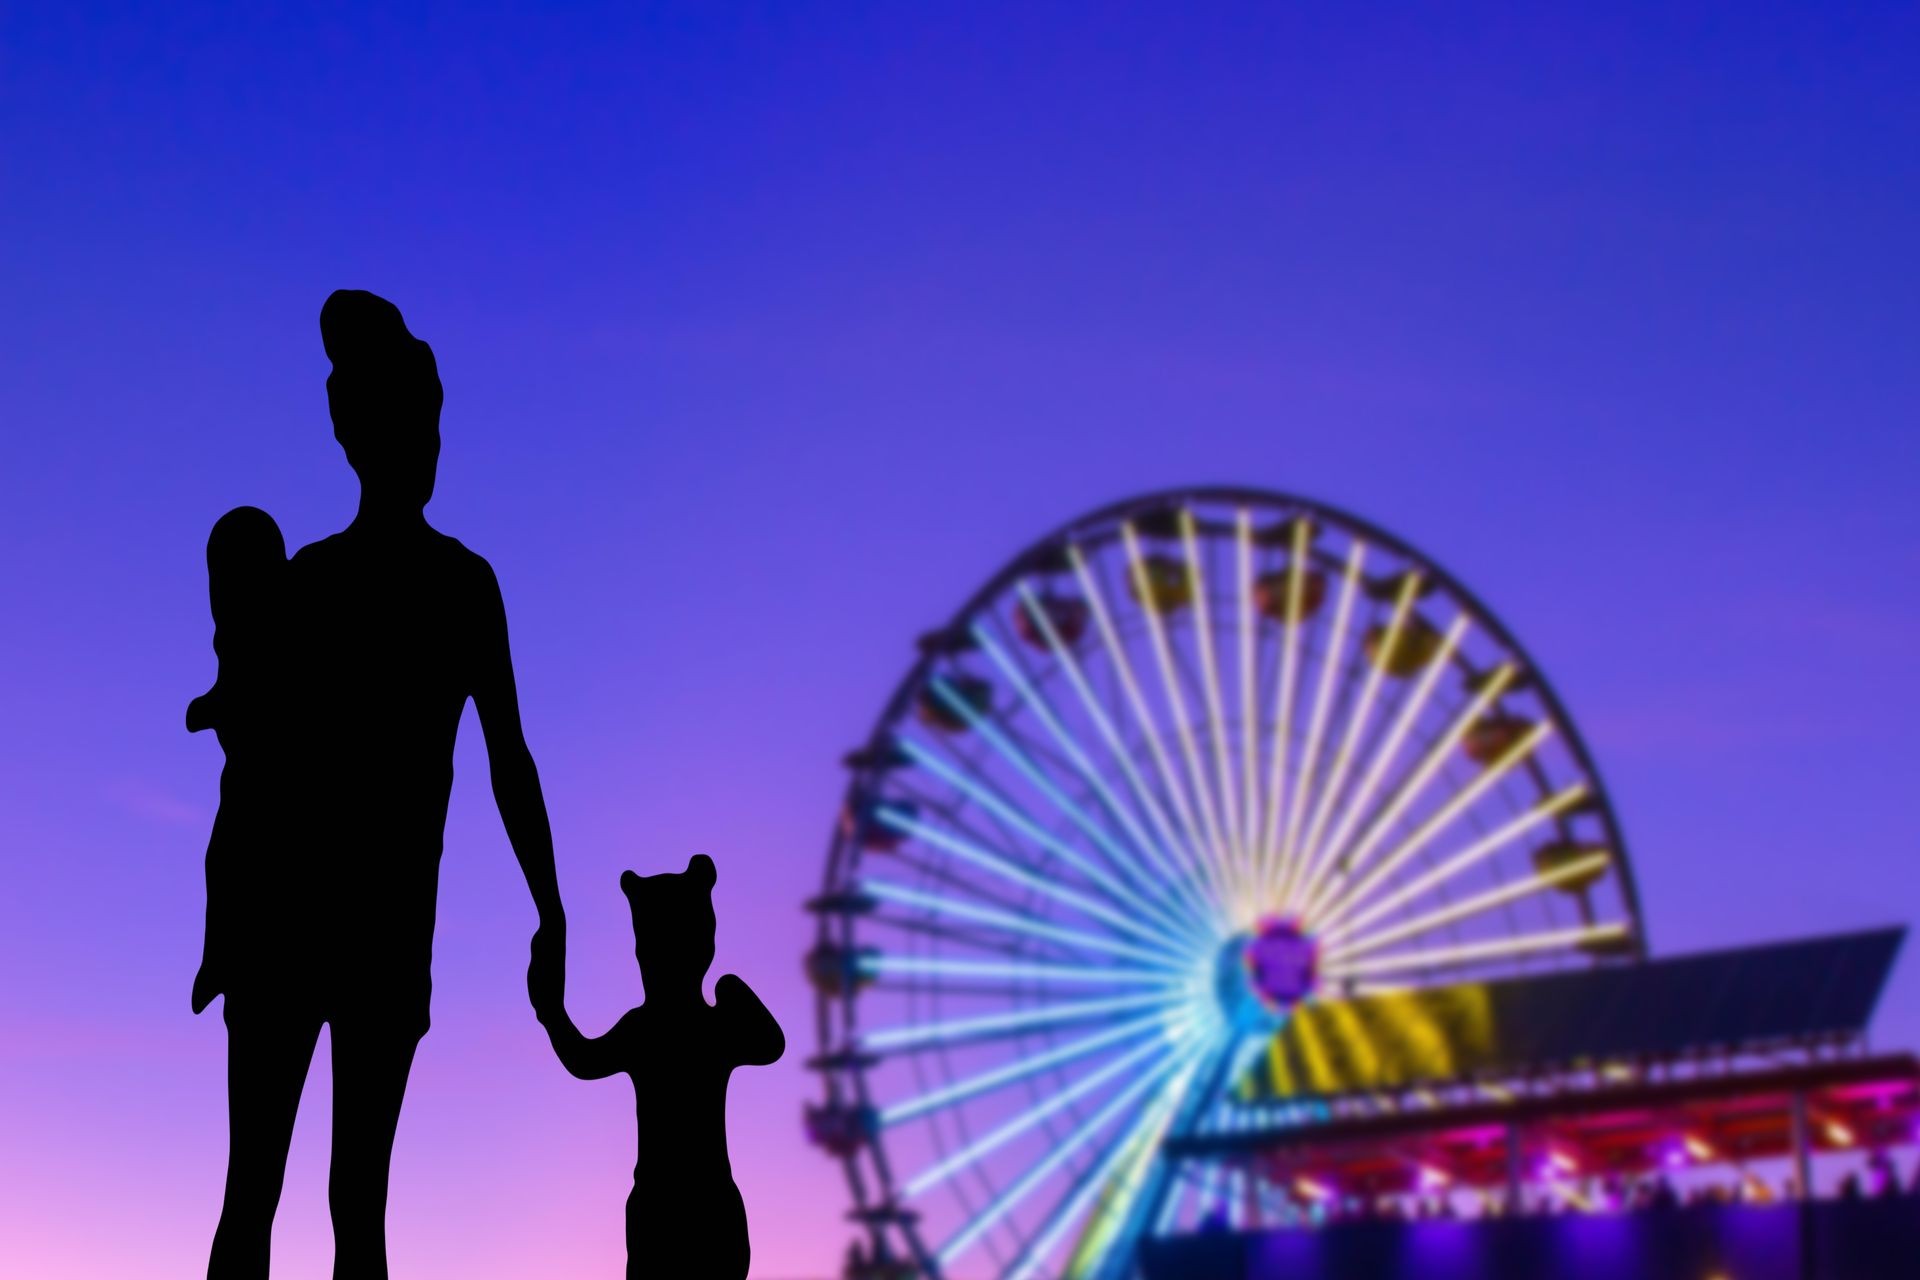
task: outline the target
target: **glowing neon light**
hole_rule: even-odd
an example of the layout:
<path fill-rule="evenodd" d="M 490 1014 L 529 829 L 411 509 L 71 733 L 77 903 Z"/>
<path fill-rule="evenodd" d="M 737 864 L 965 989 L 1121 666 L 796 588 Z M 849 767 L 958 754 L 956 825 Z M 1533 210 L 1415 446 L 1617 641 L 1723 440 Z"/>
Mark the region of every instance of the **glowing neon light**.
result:
<path fill-rule="evenodd" d="M 1181 837 L 1174 832 L 1168 817 L 1147 786 L 1112 721 L 1094 693 L 1070 647 L 1063 642 L 1029 585 L 1023 582 L 1017 587 L 1022 599 L 1046 639 L 1053 657 L 1067 676 L 1088 717 L 1092 720 L 1127 780 L 1136 799 L 1162 841 L 1161 847 L 1147 846 L 1163 863 L 1169 881 L 1194 901 L 1203 915 L 1209 914 L 1204 893 L 1212 888 L 1203 877 L 1194 874 L 1198 869 L 1190 854 L 1186 856 L 1187 867 L 1177 865 L 1170 851 L 1187 849 Z M 1106 627 L 1102 628 L 1103 641 L 1113 642 Z"/>
<path fill-rule="evenodd" d="M 1077 545 L 1069 548 L 1069 558 L 1082 589 L 1090 604 L 1097 626 L 1167 794 L 1185 830 L 1187 840 L 1183 846 L 1193 864 L 1195 872 L 1206 881 L 1224 912 L 1230 895 L 1206 856 L 1207 847 L 1184 791 L 1162 746 L 1156 722 L 1148 707 L 1098 585 Z"/>
<path fill-rule="evenodd" d="M 1306 851 L 1298 846 L 1302 820 L 1313 785 L 1320 745 L 1331 708 L 1335 678 L 1344 665 L 1345 637 L 1359 585 L 1367 544 L 1356 538 L 1349 551 L 1342 588 L 1328 644 L 1321 654 L 1321 669 L 1292 800 L 1287 813 L 1281 857 L 1284 868 L 1280 897 L 1285 909 L 1290 911 L 1295 895 L 1294 888 L 1304 872 Z"/>
<path fill-rule="evenodd" d="M 999 910 L 913 889 L 882 880 L 868 879 L 860 883 L 859 892 L 878 899 L 921 908 L 935 913 L 985 924 L 1010 932 L 1059 942 L 1083 949 L 1144 961 L 1143 966 L 1176 973 L 1178 967 L 1167 962 L 1166 953 L 1148 950 L 1115 940 Z M 901 927 L 913 927 L 907 922 L 901 922 Z"/>
<path fill-rule="evenodd" d="M 1171 976 L 1142 971 L 1128 967 L 1067 966 L 1050 964 L 890 955 L 863 955 L 858 963 L 864 971 L 877 977 L 899 975 L 921 976 L 996 977 L 1052 982 L 1191 989 L 1197 980 L 1189 976 Z"/>
<path fill-rule="evenodd" d="M 1560 886 L 1611 862 L 1611 854 L 1600 852 L 1577 859 L 1549 872 L 1539 873 L 1505 884 L 1393 927 L 1362 936 L 1346 946 L 1330 949 L 1327 955 L 1329 963 L 1372 952 L 1396 942 L 1497 907 L 1526 896 Z"/>
<path fill-rule="evenodd" d="M 1276 706 L 1269 765 L 1265 830 L 1261 845 L 1265 901 L 1275 901 L 1283 884 L 1283 867 L 1279 846 L 1289 751 L 1291 744 L 1291 724 L 1298 665 L 1299 634 L 1304 628 L 1302 574 L 1310 529 L 1304 517 L 1295 519 L 1291 555 L 1287 569 L 1286 603 L 1281 623 L 1282 641 L 1281 667 L 1275 696 Z"/>
<path fill-rule="evenodd" d="M 1024 1280 L 1054 1250 L 1093 1197 L 1113 1176 L 1121 1163 L 1131 1159 L 1134 1165 L 1118 1184 L 1097 1219 L 1088 1226 L 1091 1246 L 1094 1233 L 1111 1233 L 1112 1225 L 1122 1221 L 1140 1189 L 1139 1182 L 1188 1084 L 1192 1066 L 1168 1086 L 1134 1125 L 1114 1138 L 1094 1167 L 1055 1209 L 1043 1227 L 1024 1248 L 1007 1273 L 1007 1280 Z M 1099 1255 L 1091 1248 L 1077 1250 L 1068 1272 L 1069 1277 L 1084 1275 L 1091 1260 Z"/>
<path fill-rule="evenodd" d="M 972 1099 L 1062 1065 L 1083 1059 L 1111 1046 L 1146 1036 L 1162 1041 L 1172 1020 L 1167 1013 L 1153 1013 L 1000 1067 L 983 1072 L 882 1110 L 879 1117 L 881 1125 L 892 1125 Z"/>
<path fill-rule="evenodd" d="M 1320 852 L 1320 842 L 1337 797 L 1344 785 L 1358 739 L 1370 720 L 1374 704 L 1416 596 L 1420 580 L 1417 573 L 1407 573 L 1404 578 L 1377 660 L 1369 664 L 1358 703 L 1349 710 L 1331 770 L 1319 790 L 1319 798 L 1307 826 L 1302 847 L 1310 864 Z M 1321 866 L 1316 864 L 1300 895 L 1310 901 L 1321 874 Z"/>
<path fill-rule="evenodd" d="M 1345 848 L 1361 815 L 1367 811 L 1388 769 L 1396 759 L 1408 735 L 1429 703 L 1440 674 L 1446 669 L 1468 626 L 1465 613 L 1456 616 L 1444 636 L 1440 650 L 1421 676 L 1413 691 L 1403 704 L 1384 741 L 1378 746 L 1359 785 L 1350 797 L 1333 832 L 1317 851 L 1323 877 L 1337 864 L 1334 852 Z"/>
<path fill-rule="evenodd" d="M 1061 722 L 1046 699 L 1032 685 L 1019 668 L 983 628 L 977 626 L 972 630 L 977 642 L 1001 670 L 1026 705 L 1031 708 L 1084 779 L 1094 789 L 1104 808 L 1116 819 L 1139 849 L 1148 851 L 1154 845 L 1095 769 L 1074 735 Z M 1153 880 L 1144 863 L 1100 835 L 1094 838 L 1133 882 L 1143 888 Z M 1193 918 L 1194 923 L 1204 929 L 1210 927 L 1203 900 L 1196 896 L 1183 876 L 1175 881 L 1190 895 L 1176 900 Z M 1049 788 L 1049 798 L 1058 793 Z"/>
<path fill-rule="evenodd" d="M 1574 784 L 1544 801 L 1526 813 L 1517 816 L 1434 868 L 1376 901 L 1350 920 L 1337 924 L 1351 907 L 1363 899 L 1359 894 L 1353 894 L 1320 917 L 1321 936 L 1329 945 L 1466 870 L 1534 828 L 1547 822 L 1585 797 L 1588 791 L 1584 784 Z"/>
<path fill-rule="evenodd" d="M 944 850 L 954 857 L 1069 906 L 1091 918 L 1101 920 L 1144 941 L 1160 944 L 1169 957 L 1177 961 L 1185 957 L 1186 947 L 1176 938 L 1172 938 L 1053 880 L 1030 871 L 1010 861 L 883 803 L 876 810 L 876 818 L 884 824 Z"/>
<path fill-rule="evenodd" d="M 1162 1082 L 1179 1064 L 1175 1059 L 1146 1073 L 1111 1099 L 956 1232 L 936 1253 L 939 1260 L 944 1266 L 961 1254 L 1051 1175 L 1054 1171 L 1149 1090 Z"/>
<path fill-rule="evenodd" d="M 1121 530 L 1136 590 L 1143 602 L 1152 602 L 1143 610 L 1164 693 L 1173 714 L 1174 726 L 1208 840 L 1207 850 L 1219 864 L 1222 888 L 1230 903 L 1234 898 L 1230 877 L 1231 846 L 1224 839 L 1209 787 L 1194 744 L 1190 716 L 1173 661 L 1171 649 L 1157 604 L 1157 595 L 1147 572 L 1131 522 L 1122 522 Z M 1190 563 L 1186 570 L 1191 576 L 1197 569 Z"/>
<path fill-rule="evenodd" d="M 1164 1055 L 1174 1050 L 1174 1046 L 1158 1041 L 1140 1046 L 1079 1080 L 1075 1084 L 1011 1119 L 918 1175 L 905 1186 L 904 1196 L 912 1198 L 943 1182 L 955 1172 L 976 1162 L 1141 1062 L 1155 1055 Z"/>
<path fill-rule="evenodd" d="M 1293 1189 L 1299 1197 L 1317 1203 L 1331 1198 L 1333 1194 L 1331 1188 L 1312 1178 L 1303 1175 L 1294 1180 Z"/>
<path fill-rule="evenodd" d="M 1180 997 L 1159 993 L 1045 1005 L 1041 1007 L 942 1022 L 889 1028 L 862 1034 L 858 1040 L 863 1049 L 876 1050 L 961 1041 L 984 1034 L 1041 1027 L 1056 1027 L 1102 1017 L 1108 1014 L 1182 1003 Z"/>
<path fill-rule="evenodd" d="M 1174 932 L 1166 936 L 1179 939 L 1191 929 L 1169 913 L 1164 898 L 1151 903 L 1102 867 L 1047 831 L 1019 808 L 987 786 L 970 782 L 962 773 L 941 761 L 932 751 L 910 739 L 901 738 L 900 747 L 908 756 L 1020 829 L 1022 833 L 1083 873 L 1117 903 L 1165 921 Z M 1038 767 L 999 728 L 979 716 L 946 682 L 936 676 L 930 683 L 937 696 L 970 721 L 972 729 L 1076 825 L 1112 855 L 1112 845 L 1105 832 L 1059 791 Z"/>
<path fill-rule="evenodd" d="M 1569 948 L 1628 936 L 1629 930 L 1624 923 L 1611 923 L 1602 925 L 1575 927 L 1507 938 L 1481 941 L 1434 949 L 1392 954 L 1342 965 L 1328 964 L 1329 976 L 1342 977 L 1451 967 L 1486 960 Z"/>
<path fill-rule="evenodd" d="M 1340 901 L 1339 886 L 1348 881 L 1422 792 L 1449 757 L 1471 725 L 1502 692 L 1515 673 L 1511 664 L 1501 667 L 1433 745 L 1367 828 L 1365 834 L 1349 854 L 1335 849 L 1330 856 L 1344 864 L 1322 887 L 1319 901 L 1311 905 L 1310 918 L 1316 925 L 1321 916 Z M 1506 771 L 1534 745 L 1547 726 L 1543 721 L 1510 752 L 1475 778 L 1460 794 L 1475 797 L 1503 777 Z M 1354 890 L 1349 896 L 1358 896 L 1364 888 Z"/>
<path fill-rule="evenodd" d="M 1183 544 L 1193 581 L 1195 645 L 1200 654 L 1216 772 L 1219 786 L 1226 845 L 1243 867 L 1247 856 L 1238 815 L 1239 805 L 1225 738 L 1226 727 L 1204 567 L 1199 551 L 1192 509 L 1183 506 L 1180 515 Z M 1237 866 L 1243 896 L 1250 892 L 1242 869 Z M 1251 919 L 1251 903 L 1245 907 Z"/>
<path fill-rule="evenodd" d="M 1505 753 L 1481 772 L 1424 821 L 1376 866 L 1374 870 L 1349 896 L 1358 897 L 1383 880 L 1421 850 L 1441 831 L 1495 785 L 1536 747 L 1552 730 L 1551 722 L 1543 721 L 1534 726 Z M 1327 907 L 1336 896 L 1330 884 L 1327 893 L 1314 906 L 1315 911 Z"/>
<path fill-rule="evenodd" d="M 1258 789 L 1258 732 L 1256 702 L 1257 671 L 1253 595 L 1253 566 L 1252 517 L 1250 509 L 1242 506 L 1237 513 L 1238 617 L 1242 735 L 1242 788 L 1245 799 L 1242 840 L 1247 873 L 1255 888 L 1257 907 L 1260 890 L 1257 848 L 1260 825 L 1260 795 Z"/>

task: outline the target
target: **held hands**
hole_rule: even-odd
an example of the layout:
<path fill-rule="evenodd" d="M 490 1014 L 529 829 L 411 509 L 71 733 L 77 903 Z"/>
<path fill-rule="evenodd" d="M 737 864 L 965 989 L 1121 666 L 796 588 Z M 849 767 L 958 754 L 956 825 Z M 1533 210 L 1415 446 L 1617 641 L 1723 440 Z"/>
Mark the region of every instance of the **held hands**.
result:
<path fill-rule="evenodd" d="M 563 1015 L 564 1003 L 566 928 L 564 916 L 557 907 L 542 914 L 541 922 L 532 939 L 530 961 L 527 977 L 528 993 L 537 1017 L 543 1024 Z"/>

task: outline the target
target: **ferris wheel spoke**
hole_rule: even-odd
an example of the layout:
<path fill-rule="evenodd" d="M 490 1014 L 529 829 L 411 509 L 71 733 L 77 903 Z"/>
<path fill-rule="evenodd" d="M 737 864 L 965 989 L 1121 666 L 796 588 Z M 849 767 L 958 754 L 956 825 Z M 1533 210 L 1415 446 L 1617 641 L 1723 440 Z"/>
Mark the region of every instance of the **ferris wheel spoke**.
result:
<path fill-rule="evenodd" d="M 1237 623 L 1241 733 L 1241 789 L 1244 800 L 1242 816 L 1241 840 L 1246 873 L 1257 900 L 1260 895 L 1258 847 L 1260 824 L 1260 797 L 1258 789 L 1258 751 L 1256 625 L 1253 596 L 1254 554 L 1251 511 L 1244 505 L 1237 510 L 1235 522 Z"/>
<path fill-rule="evenodd" d="M 1230 898 L 1222 871 L 1217 865 L 1161 741 L 1153 715 L 1146 702 L 1125 647 L 1118 634 L 1103 594 L 1078 546 L 1069 549 L 1071 561 L 1109 656 L 1111 669 L 1119 680 L 1143 741 L 1155 765 L 1164 791 L 1182 824 L 1186 838 L 1180 845 L 1192 864 L 1193 873 L 1209 890 L 1224 915 Z M 1116 750 L 1125 755 L 1124 746 L 1116 743 Z"/>
<path fill-rule="evenodd" d="M 1179 1041 L 1156 1040 L 1136 1047 L 1016 1115 L 912 1178 L 903 1188 L 902 1197 L 910 1199 L 944 1183 L 951 1176 L 987 1156 L 1131 1070 L 1141 1069 L 1143 1064 L 1178 1051 Z"/>
<path fill-rule="evenodd" d="M 1058 962 L 1080 962 L 1090 958 L 1078 953 L 1058 950 L 1035 940 L 1018 941 L 963 925 L 948 924 L 932 918 L 899 916 L 883 913 L 875 913 L 864 918 L 873 928 L 890 930 L 899 934 L 951 943 L 974 953 L 1003 956 L 1022 961 Z"/>
<path fill-rule="evenodd" d="M 1103 838 L 1097 841 L 1115 865 L 1137 889 L 1150 892 L 1156 881 L 1146 865 L 1146 851 L 1155 848 L 1151 840 L 1102 777 L 1073 733 L 1067 728 L 1048 701 L 983 627 L 976 626 L 973 633 L 979 644 L 1012 685 L 1024 704 L 1034 713 L 1072 763 L 1076 772 L 1094 791 L 1106 811 L 1140 852 L 1139 856 L 1113 841 Z M 1209 927 L 1204 902 L 1189 891 L 1188 895 L 1173 900 L 1201 931 Z M 1178 883 L 1187 886 L 1184 876 Z"/>
<path fill-rule="evenodd" d="M 1161 620 L 1158 593 L 1149 575 L 1131 522 L 1122 522 L 1121 529 L 1134 590 L 1140 600 L 1165 697 L 1171 713 L 1175 731 L 1210 850 L 1221 874 L 1221 888 L 1230 902 L 1235 898 L 1232 872 L 1233 850 L 1222 832 L 1211 789 L 1195 745 L 1190 713 L 1173 657 L 1167 631 Z M 1197 575 L 1198 566 L 1190 562 L 1187 566 L 1188 575 Z M 1198 591 L 1191 586 L 1197 602 Z"/>
<path fill-rule="evenodd" d="M 1162 806 L 1155 798 L 1069 646 L 1065 644 L 1028 583 L 1022 581 L 1017 588 L 1023 606 L 1039 628 L 1054 660 L 1065 674 L 1082 707 L 1121 770 L 1138 805 L 1159 838 L 1159 843 L 1141 838 L 1137 843 L 1151 853 L 1171 884 L 1199 918 L 1210 923 L 1213 910 L 1206 896 L 1208 886 L 1204 878 L 1195 876 L 1190 858 L 1183 867 L 1173 852 L 1183 847 Z"/>
<path fill-rule="evenodd" d="M 1506 822 L 1423 874 L 1366 905 L 1366 909 L 1348 918 L 1346 913 L 1361 900 L 1356 894 L 1322 915 L 1319 936 L 1329 946 L 1454 878 L 1532 830 L 1547 823 L 1589 795 L 1585 784 L 1573 784 Z"/>
<path fill-rule="evenodd" d="M 1021 896 L 1011 890 L 1027 888 L 1023 882 L 1007 881 L 999 877 L 989 879 L 973 873 L 970 864 L 962 861 L 957 864 L 959 871 L 943 857 L 937 847 L 930 846 L 923 857 L 905 846 L 884 854 L 886 864 L 919 873 L 921 884 L 931 886 L 925 892 L 938 892 L 952 900 L 980 904 L 1005 914 L 1026 917 L 1036 911 L 1031 896 Z"/>
<path fill-rule="evenodd" d="M 1360 781 L 1350 796 L 1334 829 L 1322 845 L 1322 875 L 1330 872 L 1336 861 L 1332 854 L 1345 847 L 1361 815 L 1372 802 L 1381 782 L 1402 748 L 1409 733 L 1429 704 L 1433 691 L 1463 639 L 1468 626 L 1467 616 L 1463 613 L 1456 616 L 1443 636 L 1440 647 L 1412 691 L 1403 702 L 1385 738 L 1378 744 Z M 1310 887 L 1309 892 L 1317 891 L 1318 884 Z"/>
<path fill-rule="evenodd" d="M 873 977 L 930 976 L 1011 978 L 1041 983 L 1146 987 L 1162 990 L 1192 987 L 1192 975 L 1166 968 L 1146 969 L 1141 967 L 1108 965 L 1073 966 L 1039 962 L 998 961 L 881 954 L 864 955 L 858 961 L 861 971 Z M 1032 994 L 1029 988 L 1011 988 L 1012 994 Z"/>
<path fill-rule="evenodd" d="M 1337 798 L 1346 784 L 1357 743 L 1371 721 L 1372 714 L 1387 667 L 1400 640 L 1421 582 L 1417 571 L 1405 574 L 1378 655 L 1368 666 L 1357 703 L 1349 704 L 1331 768 L 1321 787 L 1302 840 L 1303 864 L 1312 868 L 1301 897 L 1310 898 L 1319 876 L 1323 873 L 1327 860 L 1315 858 L 1321 853 L 1321 842 Z"/>
<path fill-rule="evenodd" d="M 1326 967 L 1328 976 L 1337 980 L 1393 973 L 1430 972 L 1455 969 L 1488 961 L 1559 951 L 1569 951 L 1630 936 L 1630 926 L 1615 922 L 1605 924 L 1581 926 L 1415 951 L 1393 952 Z"/>
<path fill-rule="evenodd" d="M 881 805 L 876 815 L 882 824 L 938 848 L 960 860 L 1061 903 L 1086 917 L 1153 944 L 1171 959 L 1183 958 L 1189 950 L 1185 941 L 1166 934 L 1054 880 L 888 805 Z"/>
<path fill-rule="evenodd" d="M 1469 728 L 1505 689 L 1515 672 L 1510 664 L 1499 667 L 1478 694 L 1457 714 L 1406 776 L 1397 782 L 1377 811 L 1366 820 L 1361 835 L 1352 846 L 1329 849 L 1327 857 L 1335 867 L 1320 887 L 1320 895 L 1337 898 L 1337 890 L 1372 854 L 1451 757 Z M 1303 915 L 1315 915 L 1314 904 L 1300 900 L 1297 904 Z"/>
<path fill-rule="evenodd" d="M 996 790 L 972 778 L 917 741 L 903 737 L 897 740 L 902 751 L 916 764 L 935 774 L 1033 843 L 1078 870 L 1101 891 L 1113 906 L 1138 911 L 1146 920 L 1121 926 L 1137 933 L 1141 930 L 1176 948 L 1191 945 L 1193 926 L 1169 914 L 1164 903 L 1156 904 L 1125 885 L 1092 860 L 1045 829 L 1033 817 Z M 1129 919 L 1103 907 L 1102 920 Z M 1164 921 L 1165 928 L 1146 925 L 1146 921 Z M 1059 802 L 1071 807 L 1063 795 Z M 1008 751 L 1018 752 L 1008 744 Z"/>
<path fill-rule="evenodd" d="M 1071 1255 L 1065 1276 L 1082 1277 L 1111 1243 L 1112 1231 L 1127 1217 L 1140 1190 L 1145 1173 L 1191 1079 L 1195 1067 L 1190 1061 L 1131 1126 L 1118 1131 L 1075 1184 L 1069 1187 L 1005 1273 L 1007 1280 L 1026 1280 L 1059 1246 L 1071 1230 L 1087 1216 L 1094 1197 L 1106 1189 L 1107 1201 L 1082 1228 L 1082 1239 Z"/>
<path fill-rule="evenodd" d="M 1292 723 L 1298 673 L 1298 649 L 1304 625 L 1303 573 L 1311 530 L 1305 517 L 1294 520 L 1283 607 L 1280 620 L 1282 650 L 1276 685 L 1263 834 L 1260 843 L 1261 885 L 1265 901 L 1280 897 L 1285 869 L 1280 855 L 1281 825 L 1292 736 Z"/>
<path fill-rule="evenodd" d="M 1239 815 L 1240 804 L 1226 737 L 1228 732 L 1212 622 L 1208 584 L 1191 508 L 1181 507 L 1181 527 L 1183 547 L 1192 574 L 1194 645 L 1200 656 L 1210 737 L 1218 786 L 1225 848 L 1233 855 L 1243 894 L 1251 897 L 1251 885 L 1247 878 L 1247 851 L 1243 837 L 1243 824 Z"/>
<path fill-rule="evenodd" d="M 1141 811 L 1161 842 L 1148 841 L 1135 822 L 1128 826 L 1165 874 L 1165 884 L 1175 887 L 1196 919 L 1211 928 L 1215 908 L 1208 898 L 1206 880 L 1193 874 L 1191 858 L 1175 858 L 1175 851 L 1185 847 L 1135 762 L 1083 670 L 1028 584 L 1022 581 L 1019 586 L 1021 605 L 1040 628 L 1043 638 L 1092 724 L 1116 763 Z M 1114 803 L 1116 818 L 1124 811 Z M 1091 770 L 1089 782 L 1099 771 Z"/>
<path fill-rule="evenodd" d="M 1480 914 L 1529 895 L 1563 886 L 1604 868 L 1611 860 L 1610 853 L 1596 852 L 1575 859 L 1550 871 L 1536 873 L 1486 891 L 1392 927 L 1357 936 L 1351 941 L 1329 949 L 1325 956 L 1329 964 L 1342 963 L 1377 951 L 1392 944 Z"/>
<path fill-rule="evenodd" d="M 869 878 L 860 882 L 860 891 L 880 900 L 919 908 L 936 915 L 973 922 L 1010 935 L 1040 939 L 1077 950 L 1127 958 L 1172 971 L 1166 953 L 1142 948 L 1114 939 L 1044 922 L 1028 916 L 991 908 L 895 884 L 890 881 Z M 910 930 L 925 927 L 916 921 L 876 916 L 879 923 Z"/>
<path fill-rule="evenodd" d="M 1104 1019 L 1149 1008 L 1168 1009 L 1187 1000 L 1184 994 L 1155 993 L 1089 1000 L 1051 1003 L 1007 1012 L 972 1016 L 939 1022 L 899 1026 L 861 1034 L 859 1046 L 868 1051 L 939 1048 L 1015 1036 Z"/>
<path fill-rule="evenodd" d="M 1176 1057 L 1144 1073 L 1109 1100 L 954 1233 L 936 1252 L 943 1267 L 967 1250 L 1047 1180 L 1061 1166 L 1105 1130 L 1148 1091 L 1163 1082 L 1182 1063 Z"/>
<path fill-rule="evenodd" d="M 1041 1074 L 1144 1038 L 1165 1040 L 1171 1016 L 1163 1012 L 1155 1012 L 1019 1059 L 881 1109 L 878 1119 L 884 1128 L 970 1101 Z"/>
<path fill-rule="evenodd" d="M 1552 721 L 1541 721 L 1533 726 L 1505 752 L 1447 800 L 1376 864 L 1361 880 L 1346 891 L 1344 897 L 1361 898 L 1423 849 L 1434 837 L 1501 780 L 1552 732 Z M 1329 881 L 1319 900 L 1309 906 L 1309 913 L 1317 918 L 1341 903 L 1340 881 Z M 1357 854 L 1346 873 L 1349 877 L 1360 860 Z M 1447 746 L 1458 739 L 1459 733 L 1449 733 Z"/>
<path fill-rule="evenodd" d="M 1282 852 L 1281 901 L 1290 904 L 1295 897 L 1295 887 L 1308 870 L 1300 840 L 1302 823 L 1315 780 L 1317 758 L 1334 697 L 1335 678 L 1344 667 L 1345 639 L 1360 582 L 1366 551 L 1366 543 L 1356 538 L 1351 545 L 1343 575 L 1343 583 L 1329 639 L 1320 656 L 1320 671 L 1291 799 L 1287 806 Z"/>

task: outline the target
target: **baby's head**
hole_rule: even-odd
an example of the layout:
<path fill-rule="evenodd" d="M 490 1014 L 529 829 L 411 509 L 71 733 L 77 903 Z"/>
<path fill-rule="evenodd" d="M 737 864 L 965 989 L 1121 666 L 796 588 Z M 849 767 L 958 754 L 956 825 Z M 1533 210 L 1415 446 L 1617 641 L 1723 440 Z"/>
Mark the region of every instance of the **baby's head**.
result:
<path fill-rule="evenodd" d="M 711 894 L 717 875 L 711 858 L 702 854 L 692 857 L 685 872 L 639 876 L 631 871 L 622 872 L 620 884 L 630 903 L 635 931 L 635 950 L 649 998 L 689 984 L 698 992 L 714 956 L 715 917 Z"/>
<path fill-rule="evenodd" d="M 215 523 L 207 544 L 210 602 L 216 621 L 262 604 L 265 594 L 275 588 L 286 563 L 285 542 L 275 521 L 265 511 L 246 505 L 229 511 Z"/>

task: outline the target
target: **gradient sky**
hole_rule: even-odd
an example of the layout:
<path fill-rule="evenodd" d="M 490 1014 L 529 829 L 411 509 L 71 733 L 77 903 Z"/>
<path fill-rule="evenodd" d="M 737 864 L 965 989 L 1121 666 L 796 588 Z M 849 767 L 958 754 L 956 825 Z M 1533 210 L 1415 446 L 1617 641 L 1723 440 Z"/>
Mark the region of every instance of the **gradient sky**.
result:
<path fill-rule="evenodd" d="M 1920 917 L 1914 776 L 1920 652 L 1920 253 L 1920 14 L 1910 5 L 1613 5 L 1521 16 L 1472 5 L 391 5 L 358 17 L 335 7 L 39 4 L 0 10 L 0 858 L 0 1272 L 39 1279 L 184 1277 L 202 1266 L 224 1169 L 223 1029 L 188 1013 L 219 749 L 182 729 L 183 706 L 214 674 L 201 551 L 210 522 L 236 503 L 264 505 L 299 544 L 343 526 L 356 493 L 326 420 L 317 309 L 341 285 L 381 291 L 436 348 L 447 392 L 436 523 L 491 559 L 506 592 L 526 721 L 554 819 L 578 1021 L 595 1031 L 638 997 L 619 873 L 718 860 L 719 962 L 758 988 L 792 1037 L 785 1062 L 734 1077 L 730 1132 L 762 1278 L 827 1275 L 846 1237 L 838 1172 L 800 1138 L 812 1009 L 798 966 L 848 747 L 864 737 L 912 645 L 1019 546 L 1084 509 L 1145 488 L 1213 481 L 1300 491 L 1368 515 L 1423 548 L 1490 602 L 1548 668 L 1595 749 L 1627 830 L 1658 952 Z M 633 1132 L 624 1082 L 575 1083 L 553 1062 L 521 987 L 532 910 L 494 815 L 469 715 L 443 865 L 434 1013 L 400 1130 L 391 1215 L 395 1274 L 412 1280 L 617 1274 Z M 325 1045 L 296 1138 L 275 1276 L 327 1275 Z M 1882 1042 L 1920 1045 L 1920 959 L 1908 956 L 1881 1011 Z"/>

